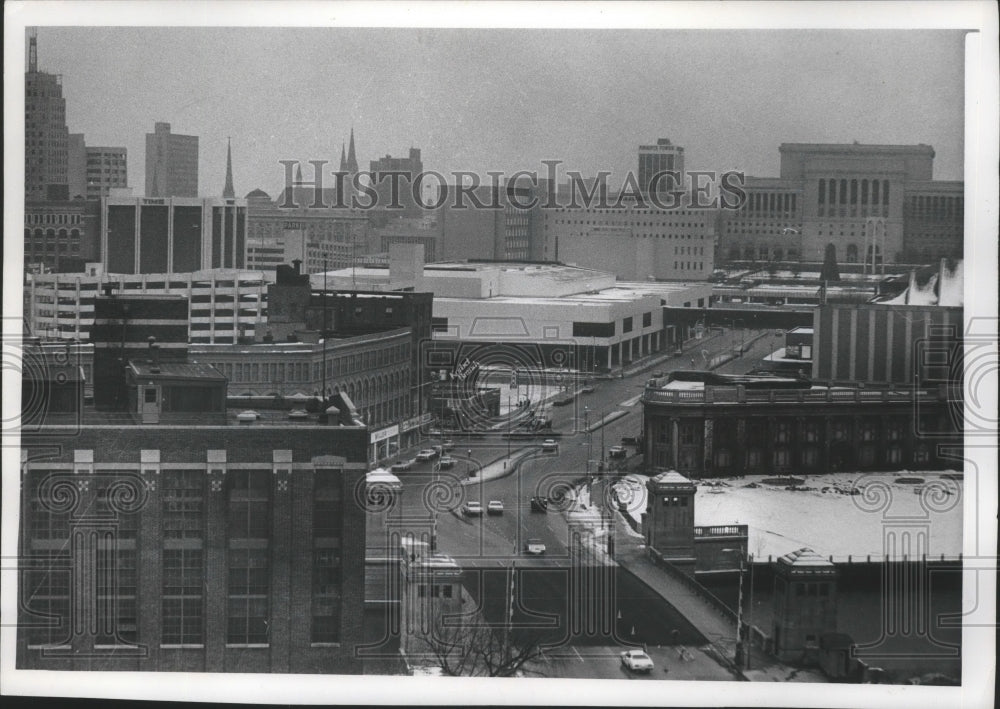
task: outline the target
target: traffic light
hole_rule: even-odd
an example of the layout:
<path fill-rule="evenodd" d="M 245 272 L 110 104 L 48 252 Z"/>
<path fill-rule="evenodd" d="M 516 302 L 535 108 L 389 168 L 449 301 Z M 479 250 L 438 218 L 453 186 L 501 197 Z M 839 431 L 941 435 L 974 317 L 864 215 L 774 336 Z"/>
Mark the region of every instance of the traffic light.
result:
<path fill-rule="evenodd" d="M 512 369 L 510 383 L 510 389 L 518 389 L 518 373 L 517 369 Z"/>

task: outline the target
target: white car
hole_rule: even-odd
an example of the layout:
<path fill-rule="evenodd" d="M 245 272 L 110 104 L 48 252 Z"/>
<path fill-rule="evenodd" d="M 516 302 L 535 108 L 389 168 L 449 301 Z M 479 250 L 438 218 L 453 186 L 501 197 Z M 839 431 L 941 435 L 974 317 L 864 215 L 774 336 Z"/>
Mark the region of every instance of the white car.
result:
<path fill-rule="evenodd" d="M 456 459 L 446 455 L 441 457 L 438 464 L 441 469 L 450 469 L 454 467 L 456 463 Z"/>
<path fill-rule="evenodd" d="M 392 472 L 402 472 L 411 470 L 412 466 L 411 462 L 407 460 L 401 460 L 391 465 L 390 470 Z"/>
<path fill-rule="evenodd" d="M 439 456 L 438 452 L 432 449 L 423 449 L 417 453 L 416 458 L 417 462 L 425 462 L 433 460 Z"/>
<path fill-rule="evenodd" d="M 558 451 L 558 445 L 554 439 L 545 439 L 542 444 L 542 450 L 545 452 Z"/>
<path fill-rule="evenodd" d="M 241 412 L 236 416 L 237 420 L 241 422 L 251 422 L 255 421 L 259 418 L 259 414 L 255 411 L 251 410 L 246 410 Z"/>
<path fill-rule="evenodd" d="M 541 540 L 535 539 L 529 539 L 525 544 L 525 552 L 529 554 L 536 555 L 544 554 L 546 550 L 546 546 Z"/>
<path fill-rule="evenodd" d="M 492 515 L 497 514 L 503 514 L 504 508 L 503 502 L 500 500 L 490 500 L 487 506 L 487 513 Z"/>
<path fill-rule="evenodd" d="M 627 458 L 627 449 L 623 446 L 618 445 L 610 447 L 609 452 L 610 458 L 614 459 Z"/>
<path fill-rule="evenodd" d="M 483 511 L 481 503 L 475 500 L 472 500 L 467 502 L 463 508 L 463 513 L 467 516 L 481 516 Z"/>
<path fill-rule="evenodd" d="M 650 673 L 654 666 L 653 662 L 649 656 L 641 650 L 631 650 L 620 653 L 622 665 L 632 672 Z"/>

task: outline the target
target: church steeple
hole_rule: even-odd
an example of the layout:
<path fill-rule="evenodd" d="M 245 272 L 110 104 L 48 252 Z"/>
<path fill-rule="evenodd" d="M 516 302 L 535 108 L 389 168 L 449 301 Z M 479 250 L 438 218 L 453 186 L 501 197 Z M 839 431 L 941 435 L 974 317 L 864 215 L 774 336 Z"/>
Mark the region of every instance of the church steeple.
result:
<path fill-rule="evenodd" d="M 235 192 L 233 183 L 231 154 L 231 138 L 227 138 L 227 155 L 226 178 L 223 194 L 223 198 L 231 199 L 235 199 Z"/>
<path fill-rule="evenodd" d="M 356 157 L 353 127 L 351 129 L 350 140 L 347 158 L 347 172 L 353 174 L 357 173 L 359 169 Z"/>
<path fill-rule="evenodd" d="M 347 166 L 345 154 L 345 147 L 342 141 L 342 147 L 340 159 L 340 165 L 339 172 L 347 172 Z"/>

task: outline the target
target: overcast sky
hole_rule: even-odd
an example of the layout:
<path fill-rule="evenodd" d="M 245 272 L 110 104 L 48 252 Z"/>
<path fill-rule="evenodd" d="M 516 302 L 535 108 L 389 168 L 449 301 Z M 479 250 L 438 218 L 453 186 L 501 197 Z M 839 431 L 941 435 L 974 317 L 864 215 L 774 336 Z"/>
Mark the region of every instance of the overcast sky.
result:
<path fill-rule="evenodd" d="M 226 136 L 232 136 L 235 186 L 239 196 L 258 186 L 273 194 L 284 178 L 279 159 L 327 159 L 336 164 L 353 125 L 360 167 L 382 155 L 405 156 L 410 146 L 421 148 L 425 168 L 442 171 L 542 169 L 540 160 L 557 159 L 586 174 L 635 169 L 637 146 L 665 136 L 685 148 L 688 169 L 740 169 L 753 176 L 777 176 L 781 142 L 847 142 L 932 145 L 935 150 L 934 179 L 962 179 L 964 91 L 963 33 L 955 30 L 505 30 L 42 27 L 38 34 L 39 69 L 62 75 L 69 131 L 85 133 L 88 145 L 126 145 L 130 186 L 144 190 L 145 135 L 157 121 L 171 122 L 173 132 L 200 136 L 200 193 L 220 195 L 224 181 Z"/>

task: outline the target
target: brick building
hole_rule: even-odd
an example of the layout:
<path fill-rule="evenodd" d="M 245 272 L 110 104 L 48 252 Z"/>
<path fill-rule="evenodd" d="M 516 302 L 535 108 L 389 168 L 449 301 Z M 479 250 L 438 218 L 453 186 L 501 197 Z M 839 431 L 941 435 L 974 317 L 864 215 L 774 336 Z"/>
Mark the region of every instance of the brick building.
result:
<path fill-rule="evenodd" d="M 74 428 L 45 426 L 22 453 L 19 602 L 16 662 L 19 669 L 239 672 L 361 673 L 355 650 L 363 638 L 365 514 L 362 504 L 368 430 L 359 426 L 318 427 L 314 425 L 180 426 L 106 425 L 99 420 Z"/>
<path fill-rule="evenodd" d="M 693 477 L 870 470 L 935 469 L 961 467 L 962 461 L 948 455 L 941 443 L 961 444 L 961 422 L 956 420 L 949 392 L 945 387 L 910 387 L 894 386 L 843 388 L 812 386 L 807 380 L 676 372 L 664 380 L 651 380 L 643 395 L 645 457 L 651 468 L 671 468 Z"/>

